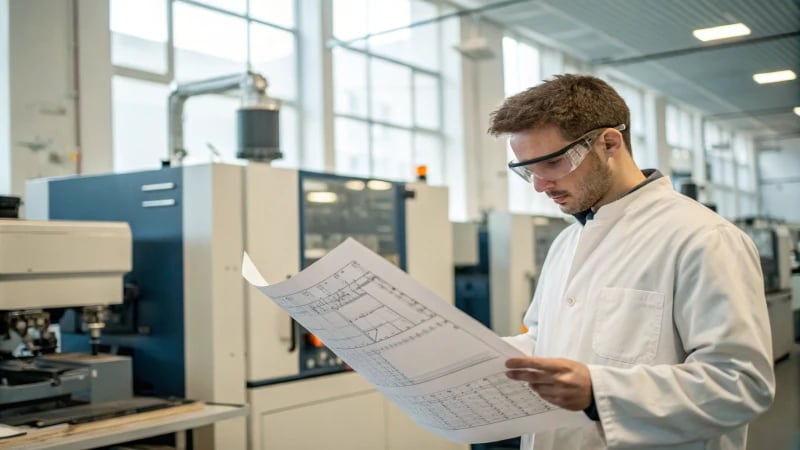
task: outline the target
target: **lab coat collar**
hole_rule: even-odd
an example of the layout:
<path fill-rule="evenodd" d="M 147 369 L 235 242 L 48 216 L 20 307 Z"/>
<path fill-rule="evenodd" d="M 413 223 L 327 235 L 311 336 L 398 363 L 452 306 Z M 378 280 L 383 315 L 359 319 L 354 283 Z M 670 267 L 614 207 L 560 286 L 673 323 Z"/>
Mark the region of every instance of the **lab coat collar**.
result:
<path fill-rule="evenodd" d="M 671 182 L 657 169 L 643 169 L 642 174 L 647 178 L 637 185 L 621 197 L 621 198 L 600 208 L 604 210 L 609 209 L 609 207 L 613 205 L 612 210 L 622 211 L 627 204 L 632 200 L 632 197 L 639 197 L 632 194 L 646 186 L 658 180 L 663 179 L 671 186 Z M 590 209 L 572 215 L 578 220 L 581 225 L 585 225 L 587 221 L 594 219 L 600 210 L 595 212 Z M 608 216 L 605 212 L 602 216 Z M 658 183 L 663 185 L 663 182 Z"/>

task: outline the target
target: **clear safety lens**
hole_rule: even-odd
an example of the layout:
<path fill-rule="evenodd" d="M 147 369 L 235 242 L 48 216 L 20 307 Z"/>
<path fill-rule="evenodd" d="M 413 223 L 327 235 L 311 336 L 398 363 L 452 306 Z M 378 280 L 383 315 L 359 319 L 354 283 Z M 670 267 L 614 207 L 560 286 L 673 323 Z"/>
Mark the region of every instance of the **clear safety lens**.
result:
<path fill-rule="evenodd" d="M 564 177 L 575 170 L 582 163 L 589 151 L 590 146 L 590 142 L 583 141 L 576 144 L 564 154 L 555 158 L 523 166 L 515 167 L 511 167 L 511 170 L 528 182 L 533 182 L 533 176 L 542 180 L 554 181 Z"/>

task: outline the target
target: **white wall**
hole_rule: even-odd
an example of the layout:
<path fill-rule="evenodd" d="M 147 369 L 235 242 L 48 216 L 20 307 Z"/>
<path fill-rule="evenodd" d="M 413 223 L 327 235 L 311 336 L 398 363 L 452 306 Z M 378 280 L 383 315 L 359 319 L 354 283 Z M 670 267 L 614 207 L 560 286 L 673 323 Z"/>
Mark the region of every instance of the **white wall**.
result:
<path fill-rule="evenodd" d="M 9 6 L 9 92 L 10 130 L 8 141 L 10 151 L 11 183 L 11 193 L 18 196 L 23 193 L 25 179 L 36 177 L 75 173 L 75 164 L 69 157 L 76 151 L 75 135 L 71 45 L 72 35 L 70 2 L 61 1 L 32 0 L 28 1 L 10 1 Z"/>
<path fill-rule="evenodd" d="M 779 141 L 777 147 L 769 143 L 769 148 L 759 151 L 758 156 L 759 178 L 762 207 L 762 214 L 769 216 L 784 219 L 791 222 L 800 222 L 800 160 L 800 138 Z"/>
<path fill-rule="evenodd" d="M 0 27 L 8 51 L 0 50 L 4 74 L 0 76 L 0 94 L 7 89 L 8 95 L 0 95 L 0 111 L 8 111 L 7 121 L 0 115 L 0 166 L 8 169 L 10 175 L 0 175 L 0 189 L 5 188 L 13 195 L 23 195 L 25 179 L 78 173 L 81 169 L 79 154 L 83 152 L 84 168 L 94 172 L 111 170 L 110 59 L 99 55 L 108 54 L 108 2 L 104 0 L 55 1 L 43 0 L 4 1 L 0 11 L 8 11 L 3 22 L 7 21 L 7 33 Z M 79 40 L 86 48 L 79 53 L 79 64 L 82 69 L 78 81 L 75 77 L 75 35 L 73 31 L 73 4 L 79 4 Z M 77 131 L 76 110 L 81 114 L 80 136 Z"/>
<path fill-rule="evenodd" d="M 111 81 L 112 70 L 110 47 L 109 14 L 109 0 L 79 0 L 78 5 L 79 107 L 81 165 L 78 168 L 81 173 L 103 173 L 111 171 L 113 167 L 112 136 Z"/>
<path fill-rule="evenodd" d="M 472 204 L 474 200 L 468 192 L 468 182 L 465 175 L 468 162 L 463 150 L 465 145 L 465 135 L 463 127 L 467 113 L 465 110 L 462 86 L 463 85 L 464 71 L 460 55 L 451 48 L 461 42 L 461 21 L 453 20 L 441 22 L 442 47 L 440 51 L 441 58 L 442 92 L 442 107 L 445 111 L 440 112 L 443 119 L 444 145 L 444 171 L 450 190 L 450 220 L 464 222 L 472 217 L 468 211 L 468 204 Z M 470 209 L 476 210 L 477 206 Z"/>

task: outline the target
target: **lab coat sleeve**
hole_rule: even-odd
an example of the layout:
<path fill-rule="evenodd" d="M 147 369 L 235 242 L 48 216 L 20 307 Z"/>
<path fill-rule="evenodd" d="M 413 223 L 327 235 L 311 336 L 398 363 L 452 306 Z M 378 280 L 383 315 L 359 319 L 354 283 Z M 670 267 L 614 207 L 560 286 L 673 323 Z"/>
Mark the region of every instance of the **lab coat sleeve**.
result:
<path fill-rule="evenodd" d="M 640 365 L 624 368 L 589 365 L 594 393 L 605 439 L 609 448 L 649 447 L 707 440 L 751 421 L 771 405 L 775 388 L 769 325 L 758 254 L 752 242 L 737 229 L 719 226 L 692 238 L 677 259 L 673 311 L 673 319 L 687 356 L 684 362 L 676 365 Z"/>

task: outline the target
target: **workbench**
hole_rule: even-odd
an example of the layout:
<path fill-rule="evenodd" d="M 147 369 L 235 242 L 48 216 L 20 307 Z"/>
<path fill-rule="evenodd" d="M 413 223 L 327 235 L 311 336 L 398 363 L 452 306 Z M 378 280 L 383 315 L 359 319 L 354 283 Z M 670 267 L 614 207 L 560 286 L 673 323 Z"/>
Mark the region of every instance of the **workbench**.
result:
<path fill-rule="evenodd" d="M 183 405 L 152 411 L 76 425 L 63 424 L 44 428 L 23 428 L 28 434 L 11 438 L 0 439 L 0 449 L 7 449 L 11 448 L 25 450 L 42 449 L 77 450 L 118 444 L 161 435 L 176 433 L 176 449 L 186 449 L 186 431 L 228 419 L 246 416 L 249 412 L 249 405 L 221 405 L 196 402 Z"/>

